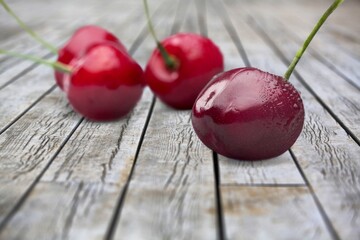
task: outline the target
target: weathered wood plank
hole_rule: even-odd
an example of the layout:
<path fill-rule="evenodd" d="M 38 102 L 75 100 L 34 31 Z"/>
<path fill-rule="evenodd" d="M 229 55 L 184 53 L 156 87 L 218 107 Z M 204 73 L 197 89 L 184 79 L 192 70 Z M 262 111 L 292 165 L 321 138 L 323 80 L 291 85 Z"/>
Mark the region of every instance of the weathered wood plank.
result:
<path fill-rule="evenodd" d="M 332 224 L 339 236 L 343 239 L 356 239 L 360 237 L 360 232 L 357 226 L 360 224 L 359 210 L 360 194 L 360 166 L 359 162 L 360 148 L 339 126 L 326 111 L 308 101 L 309 102 L 306 106 L 307 114 L 305 126 L 302 134 L 292 149 L 307 179 L 314 191 Z"/>
<path fill-rule="evenodd" d="M 15 81 L 0 91 L 0 100 L 3 104 L 0 105 L 0 112 L 2 113 L 0 116 L 0 132 L 6 129 L 7 125 L 13 121 L 18 117 L 32 105 L 34 104 L 50 92 L 54 86 L 53 71 L 45 67 L 41 66 L 36 68 L 22 76 L 16 81 Z"/>
<path fill-rule="evenodd" d="M 30 211 L 26 205 L 20 209 L 21 214 L 15 217 L 22 216 L 22 221 L 28 221 L 27 225 L 17 220 L 21 225 L 17 226 L 12 223 L 0 233 L 0 238 L 3 239 L 35 239 L 34 238 L 43 240 L 51 238 L 52 239 L 68 239 L 69 230 L 66 225 L 71 224 L 74 209 L 74 205 L 78 204 L 79 199 L 86 197 L 86 195 L 91 195 L 94 190 L 90 190 L 78 183 L 75 183 L 64 185 L 60 183 L 56 184 L 49 184 L 41 183 L 43 184 L 38 184 L 30 196 L 35 195 L 42 195 L 41 201 L 34 201 L 31 206 L 35 209 L 42 209 L 42 211 Z M 50 211 L 56 218 L 44 220 L 43 215 Z M 55 198 L 53 194 L 47 194 L 50 187 L 52 191 L 56 191 L 59 193 Z M 55 234 L 47 235 L 49 231 L 55 232 Z M 68 199 L 66 197 L 72 193 L 72 198 Z M 68 191 L 67 195 L 61 194 L 65 191 Z M 22 213 L 28 213 L 32 215 L 22 215 Z M 38 236 L 39 231 L 43 233 L 42 235 Z M 9 193 L 13 193 L 13 191 L 8 191 Z M 30 220 L 32 224 L 28 224 Z M 23 186 L 24 182 L 20 185 Z"/>
<path fill-rule="evenodd" d="M 76 131 L 61 150 L 29 195 L 26 200 L 9 221 L 0 234 L 0 238 L 11 239 L 15 238 L 30 239 L 42 239 L 46 238 L 57 239 L 84 239 L 101 239 L 105 238 L 123 188 L 130 172 L 152 100 L 152 95 L 147 88 L 141 101 L 130 115 L 119 121 L 107 123 L 97 123 L 86 121 L 82 122 Z M 140 26 L 145 26 L 146 21 L 137 14 L 129 19 L 135 24 L 134 17 Z M 135 32 L 129 29 L 126 37 L 122 38 L 127 44 L 133 41 Z M 26 115 L 17 122 L 11 129 L 20 124 L 23 119 L 31 120 L 45 118 L 40 114 L 35 118 L 29 119 Z M 49 101 L 45 98 L 29 112 L 41 107 L 42 103 Z M 30 173 L 28 179 L 37 177 L 36 170 Z M 4 209 L 11 209 L 11 202 L 5 202 Z M 43 222 L 47 222 L 48 226 L 55 225 L 55 228 L 44 228 Z M 55 203 L 45 211 L 41 210 L 51 202 Z M 39 216 L 29 222 L 28 215 Z M 138 4 L 136 8 L 142 11 L 142 5 Z M 48 97 L 60 98 L 52 93 Z M 17 156 L 19 149 L 13 149 Z M 62 108 L 53 104 L 54 109 Z M 142 65 L 146 59 L 141 57 Z M 12 190 L 5 189 L 4 194 Z M 115 22 L 106 22 L 111 25 Z M 64 121 L 69 121 L 65 116 Z"/>
<path fill-rule="evenodd" d="M 157 100 L 154 109 L 134 170 L 121 211 L 120 217 L 115 234 L 115 239 L 216 239 L 216 219 L 215 186 L 213 171 L 212 153 L 201 144 L 192 129 L 190 121 L 190 112 L 171 109 Z M 190 4 L 188 17 L 195 18 L 195 6 L 191 2 L 181 4 Z M 185 21 L 185 31 L 195 31 L 193 24 L 186 24 L 189 21 L 195 23 L 194 19 Z"/>
<path fill-rule="evenodd" d="M 221 185 L 268 185 L 266 184 L 275 185 L 305 185 L 304 181 L 294 163 L 288 151 L 282 155 L 275 158 L 262 161 L 240 161 L 219 156 L 219 161 L 221 177 Z"/>
<path fill-rule="evenodd" d="M 72 130 L 76 126 L 79 121 L 79 116 L 74 113 L 67 103 L 60 90 L 56 90 L 50 95 L 46 96 L 46 101 L 42 101 L 15 124 L 0 136 L 0 158 L 1 162 L 0 169 L 0 182 L 10 183 L 2 187 L 0 195 L 10 195 L 12 200 L 15 194 L 17 201 L 3 201 L 0 207 L 0 221 L 2 221 L 9 213 L 25 191 L 21 191 L 28 188 L 36 178 L 47 166 Z M 20 191 L 13 185 L 17 183 L 21 186 Z M 15 193 L 8 194 L 12 191 Z"/>
<path fill-rule="evenodd" d="M 190 116 L 188 111 L 177 112 L 165 106 L 161 102 L 157 102 L 143 142 L 122 210 L 115 237 L 130 239 L 168 239 L 176 237 L 180 239 L 213 239 L 216 235 L 215 201 L 213 167 L 211 151 L 206 149 L 195 136 L 190 124 Z"/>
<path fill-rule="evenodd" d="M 60 90 L 43 87 L 44 80 L 51 88 L 52 72 L 39 67 L 29 69 L 29 65 L 14 65 L 18 62 L 0 57 L 0 81 L 6 81 L 23 70 L 29 71 L 0 91 L 0 189 L 0 217 L 7 217 L 0 239 L 103 239 L 109 237 L 124 239 L 174 239 L 211 239 L 216 237 L 218 210 L 212 153 L 201 144 L 192 130 L 188 111 L 176 112 L 156 100 L 154 112 L 133 172 L 132 167 L 152 97 L 149 88 L 134 112 L 125 119 L 116 122 L 101 124 L 84 121 L 78 126 L 80 117 L 72 112 Z M 360 153 L 359 147 L 328 112 L 294 75 L 291 80 L 302 93 L 306 110 L 306 122 L 302 134 L 290 152 L 303 173 L 301 177 L 289 153 L 268 161 L 258 162 L 240 162 L 220 157 L 221 198 L 227 237 L 234 239 L 262 238 L 267 239 L 359 239 L 360 166 L 357 160 Z M 145 23 L 140 1 L 114 1 L 105 5 L 102 1 L 50 1 L 56 5 L 40 8 L 50 17 L 49 25 L 42 23 L 43 16 L 34 11 L 25 15 L 30 1 L 14 1 L 14 5 L 36 29 L 49 34 L 51 38 L 71 30 L 70 20 L 76 17 L 76 27 L 85 23 L 97 23 L 114 31 L 129 47 L 133 41 L 132 51 L 139 48 L 134 57 L 144 64 L 154 46 L 151 38 L 141 45 L 144 34 L 134 41 L 139 29 L 138 22 Z M 278 14 L 270 9 L 283 11 L 277 15 L 296 21 L 289 11 L 296 6 L 298 11 L 307 10 L 304 21 L 297 22 L 299 38 L 306 32 L 307 23 L 315 19 L 320 5 L 327 7 L 328 1 L 313 5 L 296 1 L 281 1 L 280 5 L 272 1 L 242 1 L 228 0 L 230 14 L 251 65 L 282 75 L 285 69 L 272 45 L 247 22 L 246 10 L 250 10 L 254 18 L 264 22 L 266 33 L 285 36 L 292 46 L 298 43 L 297 37 L 288 34 L 290 29 L 271 20 Z M 205 24 L 200 22 L 201 6 L 210 1 L 196 2 L 198 6 L 196 11 L 194 1 L 181 1 L 178 11 L 158 12 L 158 20 L 168 16 L 168 23 L 159 24 L 160 36 L 169 31 L 182 30 L 206 33 L 219 44 L 225 55 L 227 69 L 246 65 L 239 55 L 239 45 L 226 32 L 215 12 L 207 13 Z M 342 72 L 352 79 L 357 77 L 357 50 L 351 53 L 351 47 L 358 47 L 358 36 L 335 23 L 333 29 L 322 31 L 318 37 L 318 45 L 335 34 L 348 34 L 336 37 L 342 44 L 336 49 L 332 41 L 312 49 L 322 56 L 328 57 L 341 66 Z M 24 45 L 18 46 L 25 51 L 46 54 L 46 50 L 32 46 L 31 40 L 22 39 L 23 34 L 14 34 L 8 39 L 0 37 L 0 45 L 16 49 L 15 39 Z M 305 65 L 299 72 L 311 70 L 314 76 L 319 73 L 336 78 L 327 73 L 329 65 L 316 70 L 320 62 L 313 69 Z M 347 10 L 343 9 L 332 22 L 348 23 Z M 67 29 L 48 29 L 65 22 L 69 24 Z M 333 105 L 321 104 L 341 112 L 334 101 Z M 47 5 L 49 1 L 39 0 L 36 5 Z M 343 85 L 344 77 L 334 80 L 339 85 Z M 352 118 L 350 110 L 340 116 Z M 117 227 L 115 235 L 111 234 L 113 223 Z M 151 8 L 161 2 L 155 0 L 150 3 Z M 333 95 L 339 88 L 328 88 Z M 312 53 L 304 57 L 315 61 Z M 265 5 L 264 11 L 253 6 Z M 180 18 L 171 25 L 173 16 Z M 24 81 L 36 76 L 38 80 Z M 359 112 L 357 106 L 353 103 L 355 112 Z M 175 2 L 167 1 L 176 8 Z M 355 14 L 358 8 L 351 10 Z"/>
<path fill-rule="evenodd" d="M 39 239 L 43 238 L 60 239 L 66 238 L 75 239 L 102 239 L 106 234 L 120 194 L 130 172 L 138 144 L 151 101 L 151 92 L 147 90 L 141 101 L 130 115 L 120 121 L 107 123 L 83 122 L 69 140 L 31 193 L 26 201 L 13 217 L 0 234 L 0 238 L 13 239 L 19 237 L 23 239 Z M 28 175 L 26 179 L 19 179 L 20 183 L 32 179 L 41 166 L 37 166 Z M 56 223 L 54 228 L 42 228 L 44 221 L 50 225 Z M 41 210 L 50 204 L 55 204 L 45 211 Z M 29 222 L 28 215 L 37 217 Z M 11 209 L 8 202 L 5 209 Z M 69 122 L 68 117 L 63 120 Z"/>
<path fill-rule="evenodd" d="M 286 153 L 278 157 L 271 160 L 261 161 L 254 161 L 250 162 L 233 160 L 219 155 L 220 177 L 221 184 L 305 184 L 301 176 L 289 153 Z M 230 36 L 224 27 L 230 28 L 234 28 L 236 25 L 237 29 L 229 34 L 236 34 L 236 30 L 238 31 L 240 39 L 244 36 L 249 39 L 253 38 L 254 33 L 243 29 L 241 23 L 235 22 L 235 26 L 229 21 L 227 21 L 221 6 L 216 3 L 215 8 L 209 6 L 209 16 L 217 16 L 219 12 L 221 14 L 217 17 L 208 17 L 208 24 L 209 34 L 212 39 L 217 42 L 226 58 L 225 59 L 226 69 L 244 67 L 245 63 L 240 56 L 235 44 L 240 44 L 238 43 L 234 43 L 237 39 L 234 35 L 232 40 Z M 262 68 L 270 70 L 269 62 L 264 59 L 263 56 L 269 54 L 269 49 L 265 46 L 248 41 L 246 47 L 246 52 L 249 48 L 257 50 L 251 52 L 248 56 L 252 65 Z"/>
<path fill-rule="evenodd" d="M 77 182 L 92 183 L 115 184 L 123 187 L 126 181 L 132 165 L 140 138 L 152 100 L 152 95 L 148 89 L 144 93 L 141 101 L 131 113 L 126 117 L 115 122 L 103 123 L 98 123 L 85 120 L 73 135 L 44 175 L 41 180 L 45 182 Z"/>
<path fill-rule="evenodd" d="M 356 176 L 360 176 L 360 166 L 357 160 L 360 153 L 360 148 L 353 140 L 332 117 L 322 105 L 318 103 L 316 98 L 294 77 L 292 81 L 296 88 L 301 91 L 306 111 L 305 125 L 302 133 L 297 141 L 292 148 L 295 157 L 300 166 L 306 180 L 314 194 L 318 207 L 324 210 L 322 214 L 325 221 L 334 238 L 351 239 L 356 239 L 360 237 L 359 232 L 356 226 L 359 225 L 359 209 L 358 204 L 360 201 L 360 179 Z M 254 37 L 249 40 L 245 36 L 242 41 L 246 41 L 260 45 L 267 45 L 265 41 L 261 42 L 260 37 Z M 263 58 L 266 59 L 276 67 L 275 61 L 279 62 L 278 57 L 264 54 Z M 317 75 L 321 71 L 326 71 L 320 68 L 311 72 L 313 75 Z M 252 56 L 251 48 L 247 47 L 250 56 Z M 299 72 L 301 76 L 305 70 L 300 69 Z M 305 58 L 312 61 L 308 54 Z M 279 42 L 278 36 L 273 38 Z M 271 71 L 280 74 L 278 70 Z M 266 19 L 271 16 L 262 16 Z M 232 12 L 237 15 L 237 10 Z M 332 94 L 337 91 L 333 90 Z"/>
<path fill-rule="evenodd" d="M 316 207 L 311 195 L 306 187 L 252 187 L 246 186 L 242 187 L 238 186 L 222 186 L 221 190 L 223 198 L 223 208 L 227 235 L 227 239 L 274 239 L 278 240 L 283 239 L 331 239 L 318 211 L 309 211 L 309 209 L 315 209 Z"/>

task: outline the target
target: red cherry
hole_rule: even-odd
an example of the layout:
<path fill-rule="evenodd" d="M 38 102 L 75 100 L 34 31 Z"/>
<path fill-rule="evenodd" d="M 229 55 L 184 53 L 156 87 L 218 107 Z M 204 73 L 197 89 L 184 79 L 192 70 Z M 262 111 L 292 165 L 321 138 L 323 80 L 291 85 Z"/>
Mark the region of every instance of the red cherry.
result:
<path fill-rule="evenodd" d="M 216 152 L 220 154 L 231 158 L 249 160 L 256 160 L 265 159 L 277 156 L 283 153 L 293 145 L 301 132 L 304 121 L 304 108 L 299 92 L 288 82 L 282 77 L 278 76 L 253 68 L 246 67 L 232 70 L 218 75 L 202 90 L 195 103 L 192 110 L 192 123 L 195 131 L 203 143 Z"/>
<path fill-rule="evenodd" d="M 118 38 L 106 30 L 98 26 L 92 25 L 88 25 L 80 28 L 74 33 L 70 39 L 58 52 L 58 57 L 57 61 L 64 64 L 68 64 L 75 58 L 81 57 L 88 48 L 95 44 L 101 43 L 107 41 L 115 43 L 119 48 L 121 50 L 127 53 L 127 51 L 123 44 L 117 39 Z M 55 78 L 58 85 L 63 90 L 63 80 L 64 74 L 58 71 L 55 71 Z"/>
<path fill-rule="evenodd" d="M 156 95 L 165 103 L 177 109 L 190 109 L 201 90 L 210 80 L 217 73 L 222 72 L 224 68 L 223 57 L 218 47 L 208 38 L 192 33 L 180 33 L 171 36 L 162 41 L 161 43 L 171 57 L 177 61 L 178 65 L 173 69 L 169 69 L 166 65 L 158 49 L 155 49 L 150 58 L 145 71 L 145 81 Z"/>
<path fill-rule="evenodd" d="M 140 66 L 127 54 L 120 50 L 117 45 L 108 42 L 91 46 L 83 57 L 73 60 L 70 64 L 73 68 L 72 75 L 67 75 L 64 79 L 64 89 L 67 94 L 69 101 L 75 110 L 87 118 L 92 120 L 101 121 L 113 120 L 122 117 L 131 111 L 141 97 L 143 89 L 143 72 Z"/>

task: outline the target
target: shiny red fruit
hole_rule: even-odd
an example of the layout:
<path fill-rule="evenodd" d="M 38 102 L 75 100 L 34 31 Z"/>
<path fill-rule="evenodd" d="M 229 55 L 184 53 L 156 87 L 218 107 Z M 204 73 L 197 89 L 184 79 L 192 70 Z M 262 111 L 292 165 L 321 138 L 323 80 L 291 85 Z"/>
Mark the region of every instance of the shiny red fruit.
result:
<path fill-rule="evenodd" d="M 87 118 L 96 121 L 107 121 L 117 119 L 122 117 L 131 111 L 141 97 L 144 88 L 143 79 L 143 72 L 141 68 L 129 55 L 118 49 L 117 45 L 107 42 L 90 47 L 83 57 L 73 60 L 70 65 L 74 68 L 72 74 L 68 75 L 64 78 L 64 90 L 67 94 L 70 103 L 75 110 Z"/>
<path fill-rule="evenodd" d="M 179 66 L 172 70 L 167 67 L 158 49 L 155 49 L 147 64 L 145 72 L 145 80 L 153 92 L 164 102 L 173 108 L 182 109 L 191 109 L 196 98 L 202 89 L 216 73 L 222 72 L 224 68 L 223 57 L 218 47 L 208 38 L 192 33 L 180 33 L 171 36 L 162 41 L 161 43 L 170 55 L 178 61 Z"/>
<path fill-rule="evenodd" d="M 114 43 L 118 46 L 120 50 L 124 51 L 126 53 L 127 51 L 123 44 L 118 40 L 118 38 L 106 30 L 98 26 L 92 25 L 88 25 L 80 28 L 75 32 L 67 43 L 63 47 L 59 49 L 58 53 L 58 57 L 57 61 L 64 64 L 68 64 L 75 58 L 81 57 L 87 50 L 92 45 L 108 41 Z M 55 74 L 55 78 L 58 85 L 63 90 L 63 80 L 64 74 L 60 72 L 56 71 Z"/>
<path fill-rule="evenodd" d="M 211 149 L 220 154 L 231 158 L 247 160 L 256 160 L 265 159 L 277 156 L 283 153 L 293 145 L 301 132 L 304 121 L 304 108 L 299 92 L 288 82 L 282 77 L 278 76 L 253 68 L 246 67 L 232 70 L 218 75 L 204 88 L 198 97 L 193 107 L 192 114 L 192 123 L 195 131 L 202 142 Z"/>

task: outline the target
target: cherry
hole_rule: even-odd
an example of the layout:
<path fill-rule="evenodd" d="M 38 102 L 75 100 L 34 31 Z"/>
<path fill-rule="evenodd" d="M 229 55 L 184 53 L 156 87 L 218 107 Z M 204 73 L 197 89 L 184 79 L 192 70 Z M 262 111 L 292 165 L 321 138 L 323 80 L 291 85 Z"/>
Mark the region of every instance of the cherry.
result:
<path fill-rule="evenodd" d="M 126 53 L 116 44 L 109 42 L 105 42 L 91 46 L 86 52 L 83 57 L 75 58 L 70 64 L 72 67 L 72 73 L 64 76 L 64 89 L 67 94 L 70 103 L 75 110 L 87 118 L 92 120 L 101 121 L 113 120 L 122 117 L 132 110 L 142 95 L 143 87 L 143 72 L 140 66 Z"/>
<path fill-rule="evenodd" d="M 224 70 L 223 56 L 219 49 L 209 38 L 193 33 L 178 33 L 167 38 L 161 42 L 158 40 L 150 18 L 149 8 L 146 0 L 143 0 L 149 30 L 157 45 L 157 47 L 153 52 L 146 66 L 145 73 L 145 81 L 158 98 L 170 106 L 177 109 L 191 109 L 197 96 L 201 90 L 210 80 L 214 75 Z"/>
<path fill-rule="evenodd" d="M 89 25 L 78 29 L 64 47 L 59 50 L 58 60 L 54 62 L 33 56 L 8 51 L 0 49 L 0 54 L 5 54 L 29 60 L 50 66 L 55 70 L 56 80 L 59 86 L 65 91 L 70 102 L 74 109 L 87 118 L 92 120 L 101 121 L 113 120 L 122 117 L 131 111 L 141 97 L 144 85 L 143 72 L 140 66 L 130 57 L 125 48 L 115 36 L 99 26 Z M 16 19 L 19 25 L 31 35 L 35 39 L 54 53 L 57 54 L 57 49 L 41 38 L 34 32 L 23 22 L 17 16 L 3 0 L 0 0 L 0 3 L 8 13 Z"/>
<path fill-rule="evenodd" d="M 0 49 L 0 54 L 4 54 L 30 60 L 42 64 L 49 66 L 58 71 L 64 72 L 64 90 L 68 98 L 70 103 L 74 109 L 88 119 L 98 121 L 108 121 L 117 119 L 123 117 L 132 110 L 141 97 L 144 87 L 143 72 L 140 66 L 126 53 L 119 49 L 118 45 L 110 42 L 104 42 L 92 46 L 84 53 L 82 57 L 76 58 L 68 65 L 58 62 L 54 62 L 36 57 L 31 55 L 26 55 Z"/>
<path fill-rule="evenodd" d="M 153 52 L 147 64 L 145 72 L 145 80 L 151 89 L 162 101 L 171 106 L 178 109 L 191 109 L 196 98 L 202 89 L 216 73 L 222 72 L 224 68 L 223 57 L 218 47 L 208 38 L 192 33 L 179 33 L 165 39 L 161 43 L 168 53 L 177 61 L 177 66 L 172 69 L 167 66 L 162 57 L 158 48 Z"/>
<path fill-rule="evenodd" d="M 304 107 L 299 92 L 289 83 L 284 80 L 284 78 L 253 68 L 246 67 L 236 69 L 217 75 L 203 90 L 198 97 L 194 105 L 192 113 L 192 121 L 193 127 L 200 139 L 204 144 L 218 153 L 231 158 L 253 160 L 268 158 L 276 156 L 281 154 L 290 148 L 296 140 L 302 129 L 304 121 Z"/>
<path fill-rule="evenodd" d="M 127 53 L 127 51 L 123 44 L 118 40 L 118 38 L 111 33 L 104 29 L 98 26 L 92 25 L 89 25 L 78 28 L 69 40 L 63 47 L 59 49 L 58 53 L 58 57 L 57 61 L 65 64 L 69 64 L 72 60 L 76 58 L 81 57 L 86 50 L 93 45 L 104 42 L 114 42 L 122 52 Z M 64 73 L 55 70 L 55 78 L 58 85 L 63 90 L 63 83 Z"/>
<path fill-rule="evenodd" d="M 257 160 L 275 157 L 285 152 L 293 145 L 300 134 L 304 123 L 304 107 L 299 92 L 288 81 L 296 65 L 316 33 L 327 18 L 338 6 L 344 0 L 335 0 L 316 25 L 297 53 L 283 77 L 268 73 L 255 68 L 246 67 L 231 70 L 218 75 L 203 89 L 196 100 L 192 110 L 192 124 L 195 131 L 202 142 L 211 149 L 218 153 L 231 158 L 247 160 Z"/>

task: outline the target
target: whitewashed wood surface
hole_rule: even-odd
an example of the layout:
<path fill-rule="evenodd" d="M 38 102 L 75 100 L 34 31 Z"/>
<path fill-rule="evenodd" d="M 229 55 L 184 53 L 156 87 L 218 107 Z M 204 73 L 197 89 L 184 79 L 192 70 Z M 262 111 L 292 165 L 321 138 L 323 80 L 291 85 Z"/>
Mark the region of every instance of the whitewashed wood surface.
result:
<path fill-rule="evenodd" d="M 191 127 L 190 111 L 177 111 L 166 106 L 146 89 L 140 102 L 130 114 L 121 120 L 105 123 L 91 122 L 74 113 L 63 94 L 55 85 L 52 70 L 34 63 L 0 55 L 0 239 L 211 239 L 360 239 L 360 25 L 360 1 L 348 0 L 332 15 L 311 44 L 290 80 L 301 93 L 304 101 L 306 116 L 303 132 L 292 148 L 281 156 L 268 160 L 252 162 L 231 159 L 215 154 L 201 143 Z M 194 32 L 210 37 L 220 48 L 224 54 L 226 70 L 250 65 L 282 76 L 297 49 L 323 11 L 331 4 L 331 0 L 312 1 L 308 0 L 253 0 L 149 0 L 156 30 L 160 38 L 179 32 Z M 125 45 L 136 60 L 144 67 L 155 45 L 148 33 L 141 1 L 56 0 L 8 0 L 8 4 L 40 35 L 56 46 L 61 46 L 76 28 L 86 24 L 97 24 L 115 33 Z M 4 10 L 0 8 L 0 48 L 55 59 L 54 55 L 39 45 L 22 31 Z"/>

